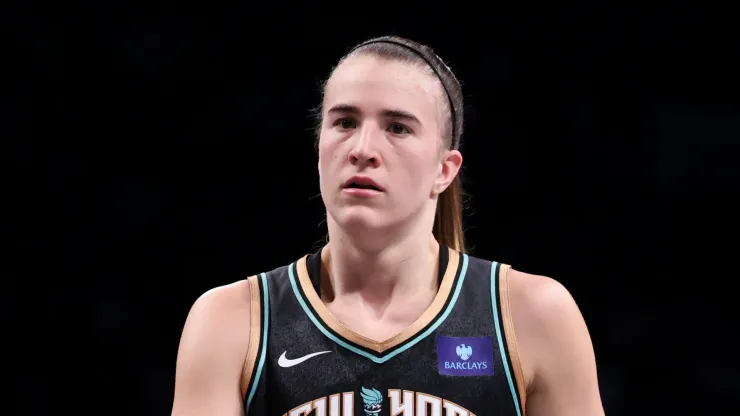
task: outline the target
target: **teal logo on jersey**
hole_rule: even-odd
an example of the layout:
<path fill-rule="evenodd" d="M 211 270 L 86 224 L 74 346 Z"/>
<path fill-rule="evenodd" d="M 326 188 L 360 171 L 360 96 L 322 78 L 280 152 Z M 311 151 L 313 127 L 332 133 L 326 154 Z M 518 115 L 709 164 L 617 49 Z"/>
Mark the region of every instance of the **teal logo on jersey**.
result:
<path fill-rule="evenodd" d="M 366 416 L 373 416 L 379 414 L 382 405 L 383 399 L 381 392 L 375 389 L 369 389 L 362 387 L 360 395 L 362 397 L 364 410 Z"/>

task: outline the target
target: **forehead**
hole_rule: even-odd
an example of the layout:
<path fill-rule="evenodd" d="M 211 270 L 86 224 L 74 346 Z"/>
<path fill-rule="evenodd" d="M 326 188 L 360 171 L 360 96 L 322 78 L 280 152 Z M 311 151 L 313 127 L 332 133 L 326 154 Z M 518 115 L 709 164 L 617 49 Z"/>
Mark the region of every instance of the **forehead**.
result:
<path fill-rule="evenodd" d="M 414 65 L 363 55 L 349 57 L 334 71 L 327 84 L 324 98 L 325 109 L 338 104 L 354 105 L 365 111 L 371 112 L 388 109 L 400 110 L 412 113 L 424 124 L 430 123 L 437 124 L 439 89 L 437 80 Z"/>

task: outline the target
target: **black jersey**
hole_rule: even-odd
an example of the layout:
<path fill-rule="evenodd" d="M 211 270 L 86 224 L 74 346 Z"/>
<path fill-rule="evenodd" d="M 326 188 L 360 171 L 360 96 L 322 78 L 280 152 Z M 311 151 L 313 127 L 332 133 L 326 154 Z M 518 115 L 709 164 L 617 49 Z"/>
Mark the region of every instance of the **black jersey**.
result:
<path fill-rule="evenodd" d="M 370 340 L 344 326 L 332 316 L 320 298 L 320 251 L 278 269 L 249 278 L 252 300 L 251 336 L 242 381 L 245 408 L 247 415 L 291 416 L 307 415 L 326 416 L 471 416 L 475 415 L 522 416 L 524 396 L 521 368 L 516 352 L 507 294 L 506 276 L 509 266 L 472 257 L 441 246 L 439 260 L 439 290 L 431 305 L 411 326 L 392 338 L 382 342 Z"/>

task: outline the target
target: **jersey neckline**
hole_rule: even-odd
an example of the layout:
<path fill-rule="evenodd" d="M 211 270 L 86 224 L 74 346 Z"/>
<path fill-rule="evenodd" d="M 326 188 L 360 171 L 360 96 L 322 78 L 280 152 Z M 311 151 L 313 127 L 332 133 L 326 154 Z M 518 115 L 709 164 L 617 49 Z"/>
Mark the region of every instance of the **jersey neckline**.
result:
<path fill-rule="evenodd" d="M 308 255 L 290 265 L 289 270 L 290 284 L 297 299 L 307 315 L 320 331 L 337 344 L 377 363 L 381 363 L 406 350 L 431 334 L 442 324 L 453 308 L 458 297 L 464 281 L 468 263 L 468 256 L 444 246 L 445 253 L 440 256 L 440 272 L 441 278 L 438 291 L 431 304 L 418 319 L 400 333 L 384 341 L 373 340 L 354 332 L 336 319 L 321 300 L 309 272 Z M 445 256 L 448 260 L 443 262 Z"/>

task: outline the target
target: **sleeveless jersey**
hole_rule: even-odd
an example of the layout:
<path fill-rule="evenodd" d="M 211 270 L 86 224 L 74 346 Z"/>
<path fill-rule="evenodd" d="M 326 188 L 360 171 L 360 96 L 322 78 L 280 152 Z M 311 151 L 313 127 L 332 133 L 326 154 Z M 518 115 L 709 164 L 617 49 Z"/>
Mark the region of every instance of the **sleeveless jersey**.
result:
<path fill-rule="evenodd" d="M 241 383 L 246 415 L 287 416 L 311 415 L 324 416 L 470 416 L 479 415 L 522 416 L 525 400 L 521 367 L 516 351 L 506 281 L 509 266 L 472 257 L 442 246 L 439 257 L 439 287 L 437 295 L 422 316 L 401 333 L 383 342 L 373 341 L 350 330 L 332 316 L 320 298 L 321 250 L 289 265 L 249 278 L 251 297 L 250 340 Z"/>

